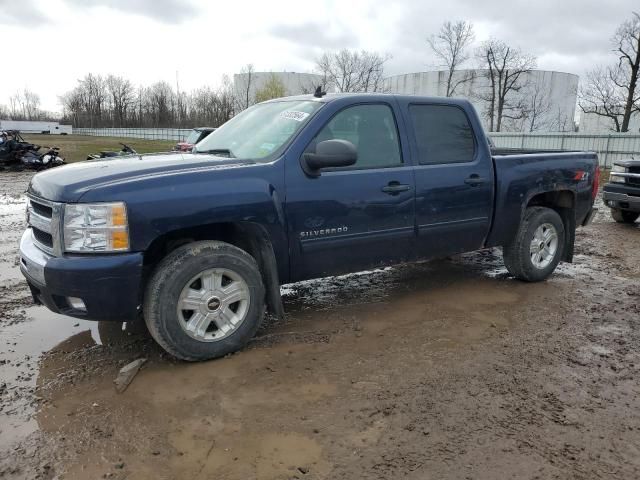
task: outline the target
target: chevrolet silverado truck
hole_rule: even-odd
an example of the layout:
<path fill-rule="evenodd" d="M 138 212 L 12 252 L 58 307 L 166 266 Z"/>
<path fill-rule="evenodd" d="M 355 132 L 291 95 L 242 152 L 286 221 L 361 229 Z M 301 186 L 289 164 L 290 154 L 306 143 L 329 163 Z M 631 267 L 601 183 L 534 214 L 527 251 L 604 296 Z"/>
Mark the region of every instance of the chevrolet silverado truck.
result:
<path fill-rule="evenodd" d="M 91 320 L 133 321 L 142 315 L 153 338 L 176 358 L 193 361 L 215 358 L 238 350 L 253 337 L 267 311 L 282 316 L 281 284 L 501 246 L 508 271 L 517 278 L 529 282 L 545 280 L 561 261 L 571 262 L 576 227 L 590 222 L 599 178 L 597 155 L 586 152 L 521 153 L 511 151 L 493 154 L 473 106 L 466 100 L 377 94 L 318 94 L 265 101 L 242 112 L 201 141 L 192 153 L 166 153 L 81 162 L 35 175 L 28 188 L 27 228 L 20 242 L 20 265 L 36 301 L 58 313 Z"/>
<path fill-rule="evenodd" d="M 611 170 L 609 182 L 603 188 L 603 199 L 606 205 L 610 207 L 612 216 L 615 222 L 633 224 L 640 216 L 640 160 L 622 160 L 614 162 Z"/>

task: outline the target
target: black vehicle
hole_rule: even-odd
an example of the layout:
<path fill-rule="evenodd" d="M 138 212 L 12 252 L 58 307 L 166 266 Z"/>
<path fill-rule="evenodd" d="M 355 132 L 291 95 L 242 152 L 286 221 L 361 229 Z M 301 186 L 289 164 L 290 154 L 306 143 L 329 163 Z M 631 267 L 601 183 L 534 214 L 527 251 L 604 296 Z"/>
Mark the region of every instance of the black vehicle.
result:
<path fill-rule="evenodd" d="M 122 145 L 122 149 L 119 151 L 102 151 L 97 154 L 91 154 L 87 156 L 87 160 L 108 158 L 124 156 L 131 155 L 136 155 L 137 153 L 133 148 L 126 144 L 120 143 Z"/>
<path fill-rule="evenodd" d="M 3 136 L 7 139 L 0 144 L 0 166 L 21 170 L 25 168 L 37 170 L 41 170 L 65 164 L 64 160 L 59 153 L 59 147 L 47 147 L 46 153 L 40 153 L 41 146 L 27 142 L 21 135 L 19 131 L 6 131 Z"/>
<path fill-rule="evenodd" d="M 30 143 L 24 140 L 19 131 L 13 130 L 1 133 L 4 141 L 0 144 L 0 164 L 7 166 L 13 164 L 19 163 L 23 154 L 28 151 L 37 150 L 38 146 Z"/>
<path fill-rule="evenodd" d="M 614 220 L 619 223 L 624 223 L 633 224 L 640 216 L 640 160 L 622 160 L 614 162 L 609 181 L 604 187 L 603 197 L 605 204 L 611 208 L 611 213 Z"/>
<path fill-rule="evenodd" d="M 67 162 L 59 155 L 59 147 L 45 147 L 48 148 L 47 152 L 43 154 L 39 154 L 37 150 L 30 150 L 24 153 L 21 158 L 20 161 L 22 167 L 37 170 L 43 170 L 63 165 Z"/>

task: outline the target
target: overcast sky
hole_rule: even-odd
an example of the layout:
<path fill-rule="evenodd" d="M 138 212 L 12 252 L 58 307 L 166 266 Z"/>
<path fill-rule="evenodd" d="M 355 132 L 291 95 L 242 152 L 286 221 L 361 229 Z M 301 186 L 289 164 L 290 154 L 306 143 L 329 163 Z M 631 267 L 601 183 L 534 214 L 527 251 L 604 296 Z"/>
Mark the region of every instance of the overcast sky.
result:
<path fill-rule="evenodd" d="M 137 84 L 147 85 L 159 80 L 175 83 L 177 69 L 181 89 L 190 89 L 207 84 L 216 86 L 223 74 L 232 74 L 249 62 L 259 71 L 279 70 L 310 72 L 314 67 L 314 59 L 323 51 L 343 48 L 375 50 L 393 55 L 387 66 L 388 74 L 422 71 L 434 67 L 434 59 L 425 42 L 428 35 L 437 31 L 442 21 L 463 19 L 474 23 L 478 42 L 493 36 L 536 55 L 539 68 L 582 74 L 596 64 L 612 61 L 609 40 L 618 24 L 630 17 L 631 10 L 640 8 L 637 0 L 482 0 L 367 0 L 264 1 L 158 0 L 0 0 L 0 36 L 4 49 L 0 78 L 0 104 L 6 104 L 12 93 L 26 87 L 39 94 L 46 110 L 61 110 L 57 97 L 74 86 L 87 72 L 123 75 Z"/>

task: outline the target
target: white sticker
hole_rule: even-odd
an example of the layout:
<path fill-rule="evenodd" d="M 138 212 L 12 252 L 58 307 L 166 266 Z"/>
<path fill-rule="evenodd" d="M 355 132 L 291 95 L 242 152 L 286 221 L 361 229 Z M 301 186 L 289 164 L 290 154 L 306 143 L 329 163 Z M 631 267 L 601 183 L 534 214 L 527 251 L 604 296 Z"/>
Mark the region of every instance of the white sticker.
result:
<path fill-rule="evenodd" d="M 285 111 L 280 113 L 281 118 L 294 120 L 300 122 L 304 121 L 309 115 L 309 113 L 298 111 Z"/>
<path fill-rule="evenodd" d="M 274 149 L 276 145 L 272 143 L 263 143 L 260 147 L 260 149 L 268 151 L 270 151 Z"/>

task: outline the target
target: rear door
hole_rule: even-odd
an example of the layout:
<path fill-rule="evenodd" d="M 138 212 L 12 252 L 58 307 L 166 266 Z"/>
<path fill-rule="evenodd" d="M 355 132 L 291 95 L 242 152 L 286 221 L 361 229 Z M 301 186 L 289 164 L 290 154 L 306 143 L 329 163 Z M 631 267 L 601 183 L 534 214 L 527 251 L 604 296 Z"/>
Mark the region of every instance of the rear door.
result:
<path fill-rule="evenodd" d="M 413 170 L 406 162 L 408 151 L 407 138 L 401 139 L 396 104 L 391 97 L 388 101 L 341 106 L 338 101 L 329 104 L 318 122 L 318 129 L 305 147 L 305 151 L 313 151 L 318 142 L 331 139 L 342 139 L 353 143 L 358 153 L 357 163 L 353 166 L 322 171 L 320 177 L 308 177 L 301 169 L 298 153 L 286 166 L 287 197 L 286 208 L 291 250 L 292 279 L 297 280 L 360 270 L 410 259 L 415 232 Z"/>
<path fill-rule="evenodd" d="M 403 104 L 415 161 L 417 246 L 418 255 L 425 258 L 475 250 L 482 247 L 490 228 L 493 205 L 494 182 L 492 161 L 488 145 L 478 144 L 476 131 L 481 131 L 476 116 L 470 117 L 462 106 L 454 103 L 420 102 L 406 100 Z"/>

